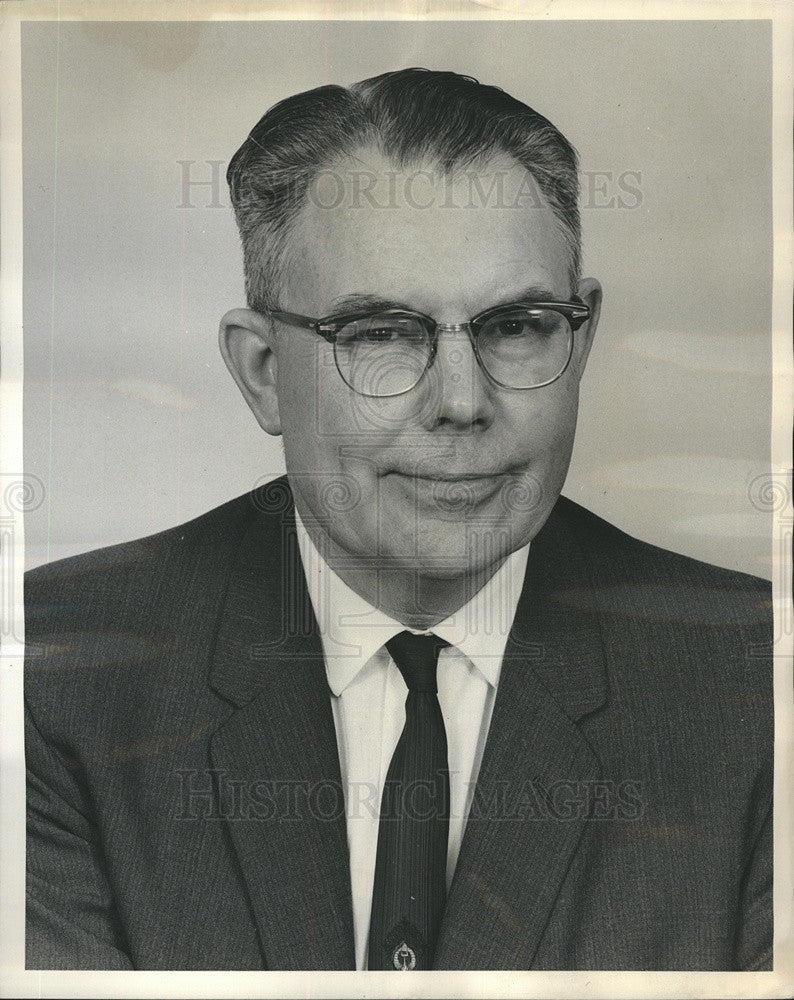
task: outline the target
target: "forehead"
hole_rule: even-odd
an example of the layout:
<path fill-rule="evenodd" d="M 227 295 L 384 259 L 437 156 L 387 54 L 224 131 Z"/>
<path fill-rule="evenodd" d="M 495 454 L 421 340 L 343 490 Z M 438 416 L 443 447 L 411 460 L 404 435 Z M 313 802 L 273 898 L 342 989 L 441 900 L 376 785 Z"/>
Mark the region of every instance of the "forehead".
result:
<path fill-rule="evenodd" d="M 568 294 L 568 249 L 561 226 L 528 170 L 506 156 L 462 168 L 448 175 L 432 164 L 397 167 L 375 150 L 363 150 L 320 172 L 311 186 L 288 240 L 287 292 L 291 305 L 323 314 L 331 310 L 335 299 L 357 293 L 379 296 L 434 314 L 455 308 L 471 314 L 531 286 L 546 288 L 558 298 Z"/>

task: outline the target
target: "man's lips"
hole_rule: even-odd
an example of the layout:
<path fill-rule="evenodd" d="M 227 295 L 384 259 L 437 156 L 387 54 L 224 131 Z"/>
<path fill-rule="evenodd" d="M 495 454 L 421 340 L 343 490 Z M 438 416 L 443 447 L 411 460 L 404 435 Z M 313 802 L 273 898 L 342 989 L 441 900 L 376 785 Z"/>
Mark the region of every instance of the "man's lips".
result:
<path fill-rule="evenodd" d="M 481 473 L 463 472 L 457 474 L 447 471 L 435 473 L 425 472 L 403 472 L 399 470 L 392 470 L 385 475 L 395 475 L 403 478 L 434 482 L 455 483 L 463 483 L 484 480 L 493 480 L 507 477 L 509 473 L 503 471 L 497 472 L 485 472 Z"/>
<path fill-rule="evenodd" d="M 393 477 L 411 494 L 446 508 L 451 506 L 458 507 L 473 503 L 481 503 L 495 493 L 506 481 L 510 474 L 502 472 L 498 473 L 471 473 L 451 474 L 447 471 L 434 474 L 426 473 L 403 473 L 396 470 L 387 474 L 386 478 Z"/>

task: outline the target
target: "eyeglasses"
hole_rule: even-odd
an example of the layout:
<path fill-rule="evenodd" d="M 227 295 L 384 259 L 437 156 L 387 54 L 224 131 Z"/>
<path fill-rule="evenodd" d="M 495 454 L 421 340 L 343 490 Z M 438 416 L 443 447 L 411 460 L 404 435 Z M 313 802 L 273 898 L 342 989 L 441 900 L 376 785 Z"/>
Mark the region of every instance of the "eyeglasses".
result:
<path fill-rule="evenodd" d="M 488 309 L 464 324 L 440 324 L 424 314 L 400 309 L 388 309 L 374 313 L 341 315 L 318 319 L 280 310 L 270 310 L 266 314 L 286 324 L 312 330 L 333 345 L 335 362 L 341 377 L 351 389 L 364 396 L 383 398 L 401 395 L 416 387 L 436 358 L 438 333 L 442 330 L 467 332 L 479 365 L 491 381 L 503 388 L 521 390 L 543 387 L 557 380 L 567 369 L 573 350 L 573 334 L 590 316 L 590 308 L 580 300 L 569 301 L 519 302 Z"/>

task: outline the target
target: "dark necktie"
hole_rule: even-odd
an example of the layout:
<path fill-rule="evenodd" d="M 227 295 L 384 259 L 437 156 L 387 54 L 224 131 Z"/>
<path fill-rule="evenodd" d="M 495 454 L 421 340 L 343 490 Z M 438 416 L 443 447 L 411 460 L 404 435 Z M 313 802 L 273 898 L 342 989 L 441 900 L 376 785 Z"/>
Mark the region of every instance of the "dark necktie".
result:
<path fill-rule="evenodd" d="M 446 869 L 449 820 L 449 776 L 445 727 L 437 695 L 436 673 L 439 650 L 449 644 L 434 635 L 418 635 L 404 631 L 385 644 L 408 687 L 405 724 L 388 769 L 381 805 L 368 952 L 369 970 L 431 969 L 446 894 Z"/>

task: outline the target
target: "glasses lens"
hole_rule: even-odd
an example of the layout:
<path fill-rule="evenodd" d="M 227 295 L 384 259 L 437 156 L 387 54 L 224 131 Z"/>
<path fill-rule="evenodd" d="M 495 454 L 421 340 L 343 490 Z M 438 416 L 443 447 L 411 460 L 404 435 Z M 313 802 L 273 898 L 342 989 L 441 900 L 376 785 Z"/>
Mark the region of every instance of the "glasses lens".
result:
<path fill-rule="evenodd" d="M 340 373 L 350 387 L 364 395 L 382 397 L 404 393 L 417 384 L 425 372 L 431 353 L 431 341 L 419 318 L 403 313 L 389 311 L 351 321 L 339 330 L 335 343 L 335 358 Z"/>
<path fill-rule="evenodd" d="M 480 328 L 477 341 L 481 362 L 493 379 L 509 388 L 533 388 L 554 381 L 566 368 L 571 356 L 573 337 L 567 318 L 561 313 L 548 308 L 514 307 L 489 317 Z"/>

